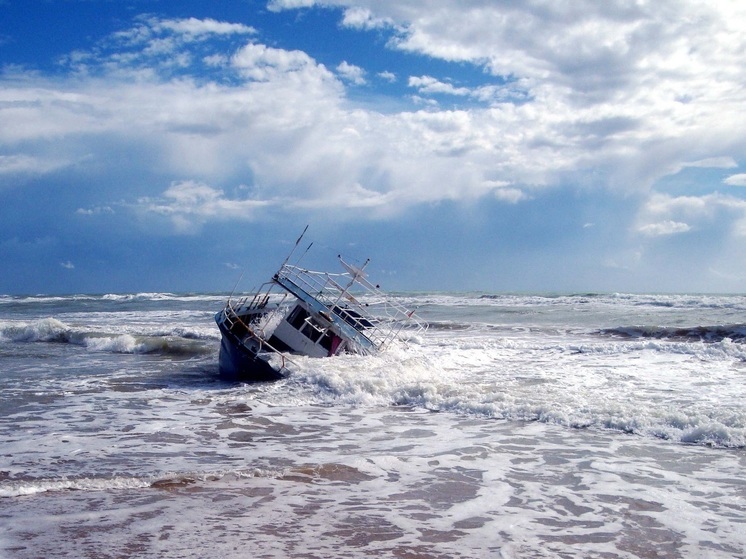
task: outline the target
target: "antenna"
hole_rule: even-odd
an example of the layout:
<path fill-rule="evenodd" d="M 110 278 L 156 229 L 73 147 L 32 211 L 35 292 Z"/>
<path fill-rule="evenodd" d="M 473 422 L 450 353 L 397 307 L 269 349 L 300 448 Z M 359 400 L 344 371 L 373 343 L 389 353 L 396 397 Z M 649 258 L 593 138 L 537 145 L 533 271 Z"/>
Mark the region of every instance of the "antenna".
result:
<path fill-rule="evenodd" d="M 237 289 L 239 284 L 243 277 L 244 273 L 244 271 L 242 271 L 240 275 L 233 288 L 229 297 L 229 301 L 232 299 L 234 294 Z"/>
<path fill-rule="evenodd" d="M 306 225 L 306 226 L 301 234 L 296 241 L 294 246 L 293 248 L 286 258 L 281 267 L 281 268 L 285 266 L 295 251 L 306 232 L 309 226 L 310 225 Z M 306 249 L 306 253 L 307 251 L 309 249 Z M 310 244 L 309 247 L 310 249 Z"/>
<path fill-rule="evenodd" d="M 296 266 L 300 264 L 300 262 L 304 257 L 313 245 L 315 243 L 311 242 L 303 253 L 298 259 L 296 262 Z"/>

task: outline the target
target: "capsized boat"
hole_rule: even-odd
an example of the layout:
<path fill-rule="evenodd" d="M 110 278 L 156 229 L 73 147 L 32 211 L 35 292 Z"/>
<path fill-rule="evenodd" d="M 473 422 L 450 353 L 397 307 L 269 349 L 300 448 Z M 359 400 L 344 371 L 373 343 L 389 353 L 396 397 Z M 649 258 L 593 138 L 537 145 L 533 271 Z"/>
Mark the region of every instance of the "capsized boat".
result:
<path fill-rule="evenodd" d="M 366 355 L 380 352 L 401 336 L 402 330 L 415 335 L 428 327 L 415 313 L 381 291 L 379 287 L 368 280 L 365 270 L 369 259 L 359 269 L 337 256 L 344 271 L 340 273 L 314 271 L 289 263 L 291 252 L 274 276 L 255 293 L 235 300 L 231 296 L 215 319 L 222 335 L 219 358 L 219 370 L 221 377 L 232 380 L 253 381 L 277 380 L 287 375 L 294 355 L 313 357 L 331 357 L 345 353 Z M 294 252 L 304 234 L 296 242 Z"/>

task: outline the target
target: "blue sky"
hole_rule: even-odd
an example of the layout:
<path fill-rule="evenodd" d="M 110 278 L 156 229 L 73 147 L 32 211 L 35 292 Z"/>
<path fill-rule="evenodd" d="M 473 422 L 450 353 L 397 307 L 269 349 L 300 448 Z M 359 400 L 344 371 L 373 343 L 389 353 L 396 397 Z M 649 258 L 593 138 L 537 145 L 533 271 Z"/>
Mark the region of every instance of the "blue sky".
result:
<path fill-rule="evenodd" d="M 0 0 L 0 294 L 230 290 L 241 272 L 256 284 L 273 271 L 306 223 L 315 245 L 306 264 L 326 265 L 338 252 L 361 262 L 370 256 L 372 277 L 391 290 L 743 292 L 746 280 L 746 8 L 739 2 L 572 1 L 258 0 Z"/>

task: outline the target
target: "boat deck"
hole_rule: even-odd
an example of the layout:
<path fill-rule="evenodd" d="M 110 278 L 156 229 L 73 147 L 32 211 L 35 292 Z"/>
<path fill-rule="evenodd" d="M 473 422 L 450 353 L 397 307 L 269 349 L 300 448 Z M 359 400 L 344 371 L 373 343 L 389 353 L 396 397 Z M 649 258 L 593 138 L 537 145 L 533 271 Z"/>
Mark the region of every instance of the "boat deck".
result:
<path fill-rule="evenodd" d="M 352 324 L 337 312 L 334 311 L 335 307 L 339 310 L 338 301 L 329 300 L 329 289 L 323 289 L 312 296 L 298 281 L 298 274 L 288 275 L 278 274 L 275 279 L 277 283 L 307 305 L 313 311 L 331 319 L 340 329 L 344 336 L 356 343 L 366 350 L 372 350 L 378 347 L 376 343 L 356 327 Z M 343 292 L 338 292 L 340 299 Z M 304 280 L 303 284 L 308 285 Z M 345 311 L 340 309 L 343 314 Z"/>
<path fill-rule="evenodd" d="M 379 351 L 396 338 L 401 330 L 405 328 L 415 331 L 422 331 L 427 327 L 414 313 L 383 293 L 377 286 L 368 282 L 363 272 L 347 264 L 339 258 L 348 272 L 337 274 L 313 271 L 284 263 L 273 279 L 279 285 L 305 303 L 315 312 L 322 313 L 340 327 L 341 333 L 357 344 L 363 352 Z M 359 296 L 366 296 L 366 304 L 360 303 Z"/>

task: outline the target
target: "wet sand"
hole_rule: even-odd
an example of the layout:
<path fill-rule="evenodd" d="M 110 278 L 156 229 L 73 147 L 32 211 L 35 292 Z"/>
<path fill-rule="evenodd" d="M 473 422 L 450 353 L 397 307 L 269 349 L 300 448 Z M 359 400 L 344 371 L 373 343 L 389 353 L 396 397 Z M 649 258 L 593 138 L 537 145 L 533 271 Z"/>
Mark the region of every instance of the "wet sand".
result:
<path fill-rule="evenodd" d="M 367 556 L 409 558 L 495 557 L 724 558 L 746 557 L 746 453 L 741 449 L 710 449 L 663 442 L 612 432 L 563 428 L 542 423 L 472 419 L 401 408 L 371 410 L 307 408 L 280 411 L 226 408 L 218 434 L 236 448 L 245 448 L 245 459 L 234 467 L 210 470 L 208 448 L 203 470 L 146 477 L 72 481 L 71 488 L 1 499 L 0 556 L 5 558 L 70 557 L 108 558 L 173 557 L 338 558 Z"/>

